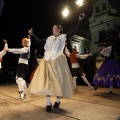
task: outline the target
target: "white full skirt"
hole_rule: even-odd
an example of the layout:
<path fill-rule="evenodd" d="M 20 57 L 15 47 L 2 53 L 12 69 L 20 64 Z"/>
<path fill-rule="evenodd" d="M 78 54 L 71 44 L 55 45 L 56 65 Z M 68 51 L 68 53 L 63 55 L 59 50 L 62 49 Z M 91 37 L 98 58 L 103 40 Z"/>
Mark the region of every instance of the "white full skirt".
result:
<path fill-rule="evenodd" d="M 35 72 L 32 80 L 28 89 L 29 92 L 33 94 L 50 95 L 54 96 L 58 96 L 66 98 L 72 97 L 74 93 L 75 88 L 74 85 L 72 77 L 67 61 L 66 57 L 63 53 L 62 55 L 57 58 L 57 59 L 49 61 L 45 61 L 45 59 L 43 58 L 40 63 Z"/>

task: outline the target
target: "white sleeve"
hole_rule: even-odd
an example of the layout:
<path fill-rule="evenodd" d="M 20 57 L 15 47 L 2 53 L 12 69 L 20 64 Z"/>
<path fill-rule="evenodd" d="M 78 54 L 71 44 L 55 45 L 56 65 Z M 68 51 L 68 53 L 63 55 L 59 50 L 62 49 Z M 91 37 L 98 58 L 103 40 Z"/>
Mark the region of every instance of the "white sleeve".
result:
<path fill-rule="evenodd" d="M 8 52 L 15 53 L 13 54 L 18 54 L 27 53 L 28 51 L 28 47 L 23 47 L 25 48 L 17 49 L 8 49 Z"/>
<path fill-rule="evenodd" d="M 78 54 L 77 55 L 76 54 L 77 58 L 82 59 L 86 59 L 89 55 L 90 54 L 86 54 L 82 55 Z"/>
<path fill-rule="evenodd" d="M 65 49 L 65 54 L 69 57 L 70 56 L 70 52 L 68 50 L 66 46 Z"/>
<path fill-rule="evenodd" d="M 8 49 L 8 45 L 9 44 L 5 43 L 4 48 Z"/>
<path fill-rule="evenodd" d="M 112 46 L 110 46 L 105 48 L 99 53 L 102 55 L 106 57 L 109 57 L 112 50 Z"/>
<path fill-rule="evenodd" d="M 0 57 L 3 57 L 6 53 L 3 49 L 0 53 Z"/>
<path fill-rule="evenodd" d="M 3 57 L 6 53 L 3 49 L 0 53 L 0 57 Z M 9 44 L 5 43 L 4 48 L 8 49 L 8 45 Z"/>

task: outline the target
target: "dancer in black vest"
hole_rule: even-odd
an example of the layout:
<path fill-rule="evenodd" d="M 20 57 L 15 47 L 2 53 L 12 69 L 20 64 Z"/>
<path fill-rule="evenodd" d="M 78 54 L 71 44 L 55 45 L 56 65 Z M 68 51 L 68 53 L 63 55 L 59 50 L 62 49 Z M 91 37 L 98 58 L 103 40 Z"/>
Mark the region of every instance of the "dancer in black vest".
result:
<path fill-rule="evenodd" d="M 23 48 L 15 49 L 6 49 L 6 51 L 16 54 L 20 54 L 20 55 L 17 68 L 16 71 L 16 83 L 18 84 L 18 88 L 20 90 L 18 91 L 20 95 L 20 97 L 23 101 L 24 98 L 26 98 L 26 92 L 27 86 L 26 88 L 25 73 L 27 72 L 28 68 L 28 62 L 30 55 L 30 44 L 31 44 L 30 40 L 30 36 L 27 37 L 29 38 L 23 38 L 22 40 L 22 44 Z"/>

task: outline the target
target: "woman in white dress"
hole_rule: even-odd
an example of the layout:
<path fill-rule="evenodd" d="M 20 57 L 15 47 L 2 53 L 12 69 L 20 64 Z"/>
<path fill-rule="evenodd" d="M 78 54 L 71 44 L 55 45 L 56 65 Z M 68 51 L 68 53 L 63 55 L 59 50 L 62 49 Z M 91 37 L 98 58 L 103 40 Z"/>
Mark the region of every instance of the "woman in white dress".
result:
<path fill-rule="evenodd" d="M 80 15 L 77 24 L 74 29 L 67 34 L 62 34 L 63 29 L 62 28 L 60 25 L 54 25 L 52 29 L 53 35 L 49 36 L 47 39 L 43 40 L 42 41 L 37 38 L 33 32 L 33 31 L 31 28 L 28 32 L 31 36 L 32 37 L 35 39 L 36 43 L 40 44 L 45 43 L 44 48 L 45 49 L 44 56 L 39 65 L 37 69 L 34 74 L 32 81 L 30 84 L 29 89 L 28 89 L 30 93 L 35 94 L 46 95 L 47 101 L 46 111 L 49 112 L 51 112 L 52 105 L 50 99 L 51 96 L 56 96 L 56 101 L 54 105 L 53 106 L 54 108 L 58 108 L 60 104 L 60 98 L 67 98 L 72 97 L 75 89 L 73 82 L 72 76 L 68 65 L 66 57 L 63 53 L 63 52 L 65 45 L 66 40 L 70 40 L 68 38 L 72 36 L 76 31 L 78 29 L 82 19 L 84 18 L 85 14 L 83 13 L 81 14 Z"/>

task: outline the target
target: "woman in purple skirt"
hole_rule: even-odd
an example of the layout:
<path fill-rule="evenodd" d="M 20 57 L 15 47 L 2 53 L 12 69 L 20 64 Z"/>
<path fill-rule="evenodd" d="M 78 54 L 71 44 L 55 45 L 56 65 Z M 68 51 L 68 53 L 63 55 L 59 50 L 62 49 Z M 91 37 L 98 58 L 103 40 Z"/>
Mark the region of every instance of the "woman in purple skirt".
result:
<path fill-rule="evenodd" d="M 101 66 L 100 67 L 95 75 L 93 80 L 92 83 L 97 86 L 95 86 L 95 90 L 99 89 L 98 88 L 98 86 L 102 86 L 106 87 L 104 86 L 110 87 L 110 89 L 109 93 L 112 94 L 114 93 L 112 91 L 114 86 L 116 87 L 120 87 L 120 66 L 115 59 L 114 53 L 115 51 L 114 46 L 108 46 L 107 44 L 103 44 L 102 47 L 102 51 L 100 53 L 101 57 L 104 57 L 105 59 Z"/>

